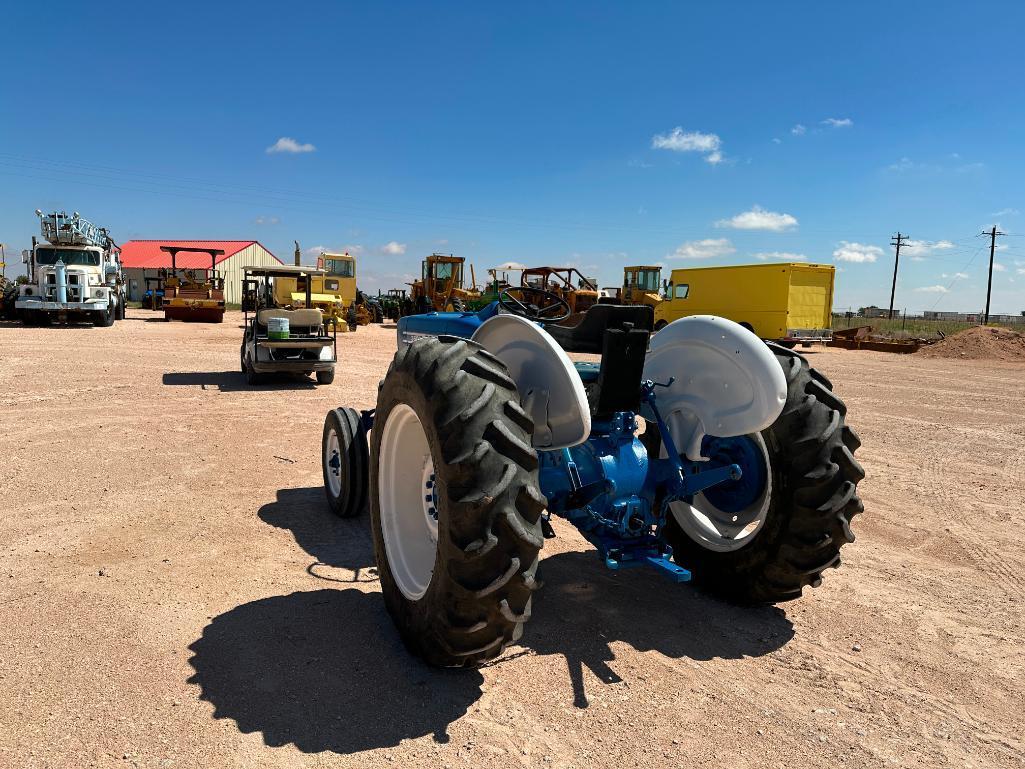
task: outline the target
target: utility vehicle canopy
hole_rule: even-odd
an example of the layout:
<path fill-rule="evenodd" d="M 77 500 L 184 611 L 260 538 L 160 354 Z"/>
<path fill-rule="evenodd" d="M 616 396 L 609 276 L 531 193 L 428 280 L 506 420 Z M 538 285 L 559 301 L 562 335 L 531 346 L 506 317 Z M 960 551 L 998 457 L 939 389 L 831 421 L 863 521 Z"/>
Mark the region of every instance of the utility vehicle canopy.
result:
<path fill-rule="evenodd" d="M 279 265 L 280 266 L 247 266 L 243 267 L 243 271 L 246 275 L 272 277 L 276 276 L 285 277 L 310 276 L 327 274 L 324 269 L 311 267 Z"/>

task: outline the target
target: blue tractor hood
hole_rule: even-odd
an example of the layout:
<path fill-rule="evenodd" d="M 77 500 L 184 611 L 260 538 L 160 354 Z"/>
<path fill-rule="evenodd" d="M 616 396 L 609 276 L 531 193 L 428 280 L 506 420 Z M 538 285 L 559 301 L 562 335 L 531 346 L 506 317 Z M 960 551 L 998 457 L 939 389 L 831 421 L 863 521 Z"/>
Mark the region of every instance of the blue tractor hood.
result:
<path fill-rule="evenodd" d="M 400 348 L 423 336 L 453 336 L 468 339 L 485 321 L 498 314 L 499 303 L 494 301 L 477 312 L 432 312 L 400 318 L 397 324 L 397 341 Z"/>

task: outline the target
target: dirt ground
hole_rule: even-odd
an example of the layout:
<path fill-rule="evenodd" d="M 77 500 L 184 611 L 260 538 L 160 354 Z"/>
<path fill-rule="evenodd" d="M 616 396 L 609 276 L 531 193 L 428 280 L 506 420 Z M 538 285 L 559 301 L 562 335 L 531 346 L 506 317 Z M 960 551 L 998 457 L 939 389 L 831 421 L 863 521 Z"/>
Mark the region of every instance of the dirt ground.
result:
<path fill-rule="evenodd" d="M 777 608 L 745 609 L 724 604 L 646 571 L 609 572 L 569 525 L 555 522 L 559 537 L 546 544 L 541 568 L 545 583 L 521 644 L 484 670 L 459 672 L 428 670 L 402 649 L 380 600 L 366 520 L 340 521 L 327 513 L 318 454 L 324 413 L 337 404 L 369 408 L 395 346 L 393 328 L 365 328 L 339 339 L 340 373 L 331 387 L 287 380 L 251 390 L 237 371 L 240 315 L 230 313 L 223 325 L 166 324 L 137 309 L 112 328 L 28 328 L 0 323 L 0 457 L 0 766 L 7 767 L 760 767 L 1020 767 L 1025 765 L 1025 636 L 1022 585 L 1025 580 L 1025 406 L 1022 363 L 946 360 L 838 350 L 815 350 L 808 357 L 833 380 L 863 440 L 865 514 L 853 522 L 858 541 L 844 550 L 844 566 L 800 600 Z"/>

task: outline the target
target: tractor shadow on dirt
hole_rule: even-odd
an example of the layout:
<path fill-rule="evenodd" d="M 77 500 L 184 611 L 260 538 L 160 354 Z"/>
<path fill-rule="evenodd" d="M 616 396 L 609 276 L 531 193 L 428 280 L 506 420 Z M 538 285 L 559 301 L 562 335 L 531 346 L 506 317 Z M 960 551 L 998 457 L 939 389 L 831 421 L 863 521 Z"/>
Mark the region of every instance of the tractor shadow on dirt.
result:
<path fill-rule="evenodd" d="M 675 585 L 654 572 L 638 569 L 619 574 L 606 569 L 593 552 L 566 552 L 542 559 L 539 574 L 546 584 L 535 600 L 533 616 L 520 643 L 538 654 L 565 656 L 576 707 L 588 708 L 584 679 L 585 667 L 607 685 L 623 681 L 610 665 L 616 658 L 612 644 L 620 641 L 639 651 L 656 651 L 670 658 L 700 661 L 762 656 L 781 648 L 794 637 L 794 629 L 783 610 L 776 607 L 744 607 L 727 604 L 686 585 Z"/>
<path fill-rule="evenodd" d="M 192 386 L 204 389 L 216 389 L 222 392 L 252 391 L 281 389 L 312 390 L 317 387 L 316 382 L 308 376 L 289 374 L 265 374 L 260 384 L 254 385 L 247 384 L 245 376 L 236 370 L 215 372 L 167 372 L 163 374 L 162 384 L 166 386 Z"/>
<path fill-rule="evenodd" d="M 343 519 L 333 514 L 328 507 L 323 487 L 313 487 L 280 489 L 276 495 L 276 500 L 261 507 L 258 512 L 258 518 L 274 527 L 291 531 L 297 545 L 316 560 L 306 568 L 311 576 L 329 581 L 349 583 L 377 581 L 377 571 L 367 518 Z"/>
<path fill-rule="evenodd" d="M 483 678 L 479 671 L 432 670 L 405 651 L 386 613 L 380 595 L 352 588 L 328 589 L 270 597 L 244 604 L 213 619 L 190 647 L 195 674 L 188 681 L 201 689 L 201 698 L 214 706 L 214 717 L 233 719 L 242 733 L 260 732 L 266 745 L 274 747 L 292 744 L 307 754 L 328 751 L 345 754 L 398 745 L 401 740 L 431 735 L 439 743 L 449 742 L 448 726 L 463 716 L 480 697 Z"/>

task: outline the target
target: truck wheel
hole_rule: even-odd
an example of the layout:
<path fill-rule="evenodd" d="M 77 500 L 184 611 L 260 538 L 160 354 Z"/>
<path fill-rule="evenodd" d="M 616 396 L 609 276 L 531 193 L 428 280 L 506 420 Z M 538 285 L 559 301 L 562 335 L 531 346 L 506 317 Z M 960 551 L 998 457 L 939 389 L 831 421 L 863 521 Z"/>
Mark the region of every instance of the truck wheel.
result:
<path fill-rule="evenodd" d="M 840 548 L 855 539 L 849 521 L 865 509 L 855 489 L 865 472 L 853 456 L 861 441 L 845 423 L 846 405 L 832 391 L 832 384 L 797 353 L 769 344 L 789 382 L 787 400 L 780 418 L 760 434 L 740 439 L 718 439 L 726 452 L 734 451 L 747 469 L 737 484 L 723 484 L 695 497 L 693 506 L 678 501 L 671 504 L 665 531 L 676 561 L 694 571 L 695 582 L 731 600 L 743 603 L 773 603 L 799 598 L 805 585 L 819 586 L 823 570 L 840 566 Z M 761 490 L 745 484 L 745 479 L 760 482 Z"/>
<path fill-rule="evenodd" d="M 668 322 L 664 320 L 660 320 L 654 324 L 654 331 L 657 332 L 661 330 L 667 326 Z"/>
<path fill-rule="evenodd" d="M 317 383 L 321 385 L 330 385 L 334 380 L 335 376 L 335 372 L 334 368 L 329 370 L 323 370 L 315 372 Z"/>
<path fill-rule="evenodd" d="M 503 363 L 469 339 L 425 337 L 398 351 L 379 390 L 371 447 L 371 525 L 384 600 L 406 646 L 433 666 L 468 667 L 498 656 L 508 644 L 518 639 L 531 612 L 531 594 L 539 585 L 535 578 L 542 538 L 540 516 L 546 504 L 538 485 L 538 459 L 531 445 L 532 422 L 519 405 L 519 397 Z"/>
<path fill-rule="evenodd" d="M 328 413 L 324 424 L 322 442 L 322 466 L 325 490 L 329 506 L 336 515 L 345 518 L 358 516 L 367 510 L 369 483 L 368 473 L 369 465 L 369 452 L 366 432 L 362 425 L 359 413 L 350 408 L 336 408 Z"/>
<path fill-rule="evenodd" d="M 93 322 L 95 326 L 105 327 L 109 327 L 113 325 L 116 317 L 116 306 L 112 301 L 105 310 L 97 313 Z"/>

